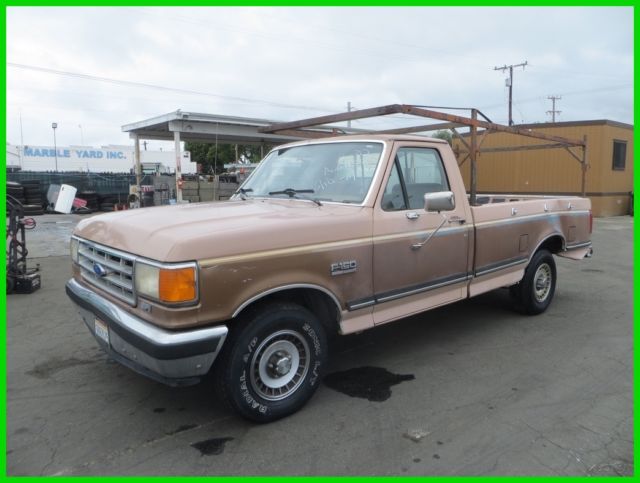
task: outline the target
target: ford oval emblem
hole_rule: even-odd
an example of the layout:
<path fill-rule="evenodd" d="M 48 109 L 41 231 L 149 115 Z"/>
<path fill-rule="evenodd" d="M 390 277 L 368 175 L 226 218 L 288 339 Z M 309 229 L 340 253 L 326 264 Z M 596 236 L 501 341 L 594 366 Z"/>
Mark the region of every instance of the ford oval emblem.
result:
<path fill-rule="evenodd" d="M 98 263 L 94 263 L 93 266 L 93 270 L 95 274 L 99 277 L 105 277 L 108 273 L 106 268 L 100 264 Z"/>

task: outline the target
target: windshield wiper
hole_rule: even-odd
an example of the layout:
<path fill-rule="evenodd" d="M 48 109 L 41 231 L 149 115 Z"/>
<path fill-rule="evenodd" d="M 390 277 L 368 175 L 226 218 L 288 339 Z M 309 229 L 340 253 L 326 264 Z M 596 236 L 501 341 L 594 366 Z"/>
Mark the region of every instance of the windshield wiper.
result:
<path fill-rule="evenodd" d="M 254 190 L 251 188 L 239 188 L 236 192 L 236 194 L 240 194 L 242 200 L 247 200 L 246 193 L 252 192 Z"/>
<path fill-rule="evenodd" d="M 322 203 L 318 199 L 305 197 L 300 197 L 296 195 L 300 194 L 309 193 L 314 193 L 314 189 L 303 189 L 299 190 L 291 188 L 287 188 L 279 191 L 272 191 L 267 194 L 272 195 L 276 195 L 285 194 L 292 198 L 303 199 L 311 201 L 317 204 L 318 206 L 322 206 Z"/>

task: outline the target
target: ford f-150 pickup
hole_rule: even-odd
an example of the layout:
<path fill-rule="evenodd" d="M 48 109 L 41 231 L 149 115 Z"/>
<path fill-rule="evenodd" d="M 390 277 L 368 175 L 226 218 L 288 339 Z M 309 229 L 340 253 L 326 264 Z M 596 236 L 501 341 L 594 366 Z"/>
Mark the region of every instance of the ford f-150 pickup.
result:
<path fill-rule="evenodd" d="M 539 315 L 553 300 L 557 276 L 554 255 L 577 259 L 592 256 L 590 200 L 577 197 L 480 195 L 475 207 L 470 205 L 453 151 L 445 141 L 410 135 L 359 135 L 293 143 L 272 149 L 230 201 L 137 209 L 92 217 L 79 223 L 71 239 L 72 277 L 65 289 L 98 342 L 112 358 L 144 375 L 171 385 L 193 384 L 207 376 L 227 404 L 241 416 L 259 422 L 271 421 L 297 411 L 312 395 L 322 379 L 326 365 L 329 335 L 354 333 L 502 287 L 508 287 L 522 313 Z"/>

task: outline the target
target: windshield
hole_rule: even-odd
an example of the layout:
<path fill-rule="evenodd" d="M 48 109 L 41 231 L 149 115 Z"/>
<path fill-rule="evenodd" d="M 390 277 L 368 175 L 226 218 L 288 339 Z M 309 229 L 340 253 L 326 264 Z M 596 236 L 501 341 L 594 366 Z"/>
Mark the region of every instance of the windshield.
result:
<path fill-rule="evenodd" d="M 335 142 L 323 144 L 314 144 L 278 149 L 271 152 L 242 186 L 239 192 L 246 196 L 261 197 L 295 198 L 348 203 L 361 203 L 367 194 L 383 148 L 383 143 L 365 142 Z"/>

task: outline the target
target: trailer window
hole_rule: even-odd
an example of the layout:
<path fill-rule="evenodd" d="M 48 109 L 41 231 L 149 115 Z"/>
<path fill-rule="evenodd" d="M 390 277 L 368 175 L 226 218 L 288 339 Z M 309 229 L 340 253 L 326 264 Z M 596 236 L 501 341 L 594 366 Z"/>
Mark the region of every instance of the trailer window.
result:
<path fill-rule="evenodd" d="M 626 166 L 626 149 L 627 145 L 626 141 L 614 140 L 613 143 L 613 151 L 612 170 L 624 170 Z"/>

